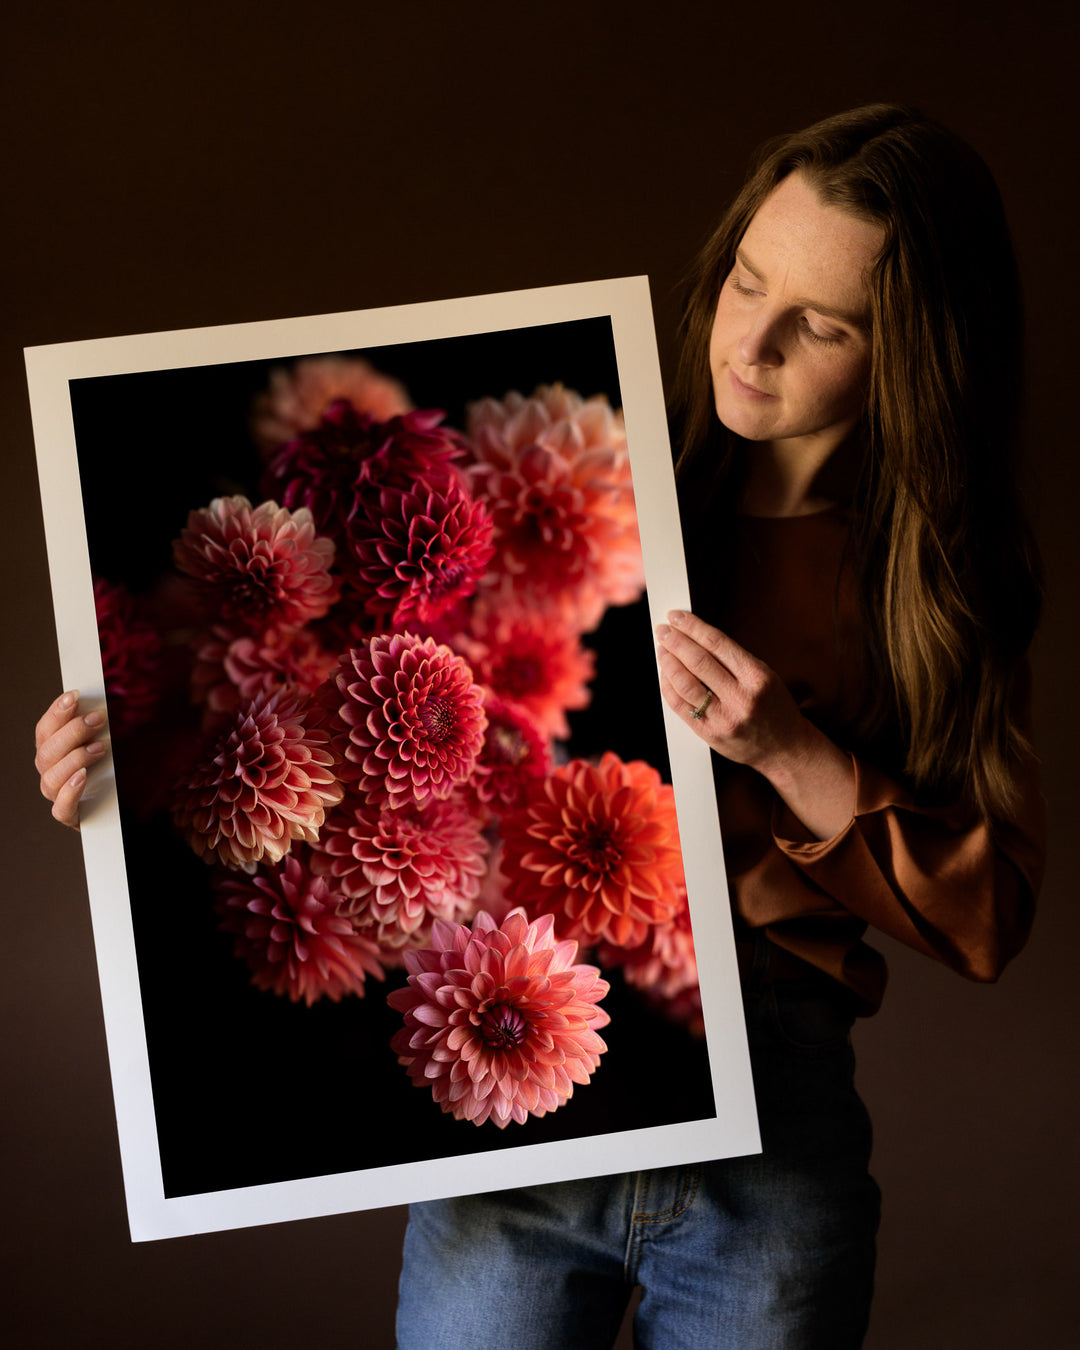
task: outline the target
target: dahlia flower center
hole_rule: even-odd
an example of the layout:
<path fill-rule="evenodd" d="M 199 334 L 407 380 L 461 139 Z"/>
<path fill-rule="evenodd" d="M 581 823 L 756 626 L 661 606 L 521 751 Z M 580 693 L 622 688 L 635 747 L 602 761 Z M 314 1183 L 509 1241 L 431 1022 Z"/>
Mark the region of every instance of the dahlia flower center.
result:
<path fill-rule="evenodd" d="M 454 730 L 455 722 L 454 706 L 448 701 L 437 698 L 426 700 L 419 712 L 420 723 L 429 740 L 439 744 L 448 738 Z"/>
<path fill-rule="evenodd" d="M 519 1047 L 527 1036 L 528 1023 L 520 1011 L 508 1005 L 496 1004 L 488 1009 L 483 1015 L 480 1025 L 481 1034 L 486 1044 L 493 1049 L 508 1051 Z"/>
<path fill-rule="evenodd" d="M 493 747 L 499 759 L 503 762 L 512 766 L 520 764 L 528 755 L 528 746 L 520 731 L 513 727 L 504 725 L 495 727 L 493 733 Z"/>
<path fill-rule="evenodd" d="M 541 673 L 539 664 L 535 659 L 525 656 L 508 656 L 500 665 L 497 674 L 497 684 L 511 698 L 519 699 L 536 691 L 541 683 Z"/>
<path fill-rule="evenodd" d="M 568 850 L 569 856 L 595 873 L 608 872 L 614 869 L 622 859 L 622 851 L 613 826 L 595 824 L 582 833 L 581 837 L 572 844 Z"/>

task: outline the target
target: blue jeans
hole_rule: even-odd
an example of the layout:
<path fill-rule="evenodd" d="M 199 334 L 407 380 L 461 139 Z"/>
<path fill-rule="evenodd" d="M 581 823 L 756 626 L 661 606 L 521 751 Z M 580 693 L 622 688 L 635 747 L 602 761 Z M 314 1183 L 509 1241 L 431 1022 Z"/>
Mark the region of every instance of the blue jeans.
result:
<path fill-rule="evenodd" d="M 853 1084 L 854 1061 L 849 1035 L 851 1017 L 843 991 L 821 976 L 747 988 L 747 1020 L 764 1152 L 759 1155 L 413 1205 L 406 1237 L 398 1314 L 398 1350 L 610 1350 L 635 1284 L 643 1290 L 634 1325 L 635 1345 L 646 1350 L 858 1350 L 865 1333 L 872 1291 L 879 1193 L 868 1173 L 871 1125 Z"/>

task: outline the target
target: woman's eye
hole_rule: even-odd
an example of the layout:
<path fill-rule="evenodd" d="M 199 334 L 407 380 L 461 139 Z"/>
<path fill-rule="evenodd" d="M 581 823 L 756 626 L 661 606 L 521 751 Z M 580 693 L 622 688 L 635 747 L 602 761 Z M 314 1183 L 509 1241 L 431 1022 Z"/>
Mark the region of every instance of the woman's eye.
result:
<path fill-rule="evenodd" d="M 733 290 L 740 295 L 752 296 L 761 294 L 760 292 L 744 285 L 738 278 L 733 276 L 731 279 L 731 285 Z"/>
<path fill-rule="evenodd" d="M 816 331 L 812 326 L 806 316 L 801 316 L 799 320 L 799 326 L 804 335 L 814 342 L 828 346 L 835 345 L 840 341 L 839 337 L 825 335 Z"/>

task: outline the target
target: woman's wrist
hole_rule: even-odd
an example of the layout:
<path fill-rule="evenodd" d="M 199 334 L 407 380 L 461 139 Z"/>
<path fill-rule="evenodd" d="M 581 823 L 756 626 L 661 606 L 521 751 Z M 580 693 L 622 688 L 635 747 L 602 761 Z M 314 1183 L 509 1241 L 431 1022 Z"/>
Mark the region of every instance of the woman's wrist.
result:
<path fill-rule="evenodd" d="M 808 720 L 803 718 L 804 735 L 790 742 L 759 770 L 795 817 L 818 839 L 830 839 L 844 829 L 854 815 L 856 784 L 854 768 L 850 756 Z"/>

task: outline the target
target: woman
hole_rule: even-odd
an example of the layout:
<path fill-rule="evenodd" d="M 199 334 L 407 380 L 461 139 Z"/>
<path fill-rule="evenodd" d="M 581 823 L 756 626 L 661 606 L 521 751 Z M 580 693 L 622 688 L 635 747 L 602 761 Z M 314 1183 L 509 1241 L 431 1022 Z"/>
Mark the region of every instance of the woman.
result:
<path fill-rule="evenodd" d="M 644 1287 L 634 1329 L 642 1347 L 851 1348 L 861 1344 L 869 1312 L 879 1197 L 867 1170 L 870 1126 L 854 1089 L 849 1030 L 854 1015 L 875 1010 L 885 984 L 882 959 L 861 939 L 870 924 L 978 979 L 993 979 L 1026 938 L 1041 865 L 1041 806 L 1027 728 L 1026 651 L 1038 616 L 1038 566 L 1014 495 L 1020 362 L 1015 268 L 996 188 L 970 148 L 913 110 L 878 105 L 833 118 L 771 146 L 701 256 L 686 310 L 680 406 L 682 445 L 679 469 L 696 614 L 673 613 L 659 631 L 662 696 L 713 749 L 763 1143 L 761 1156 L 416 1205 L 409 1224 L 398 1318 L 401 1350 L 610 1346 L 634 1283 Z M 66 694 L 38 724 L 38 766 L 56 818 L 73 825 L 99 727 Z"/>

